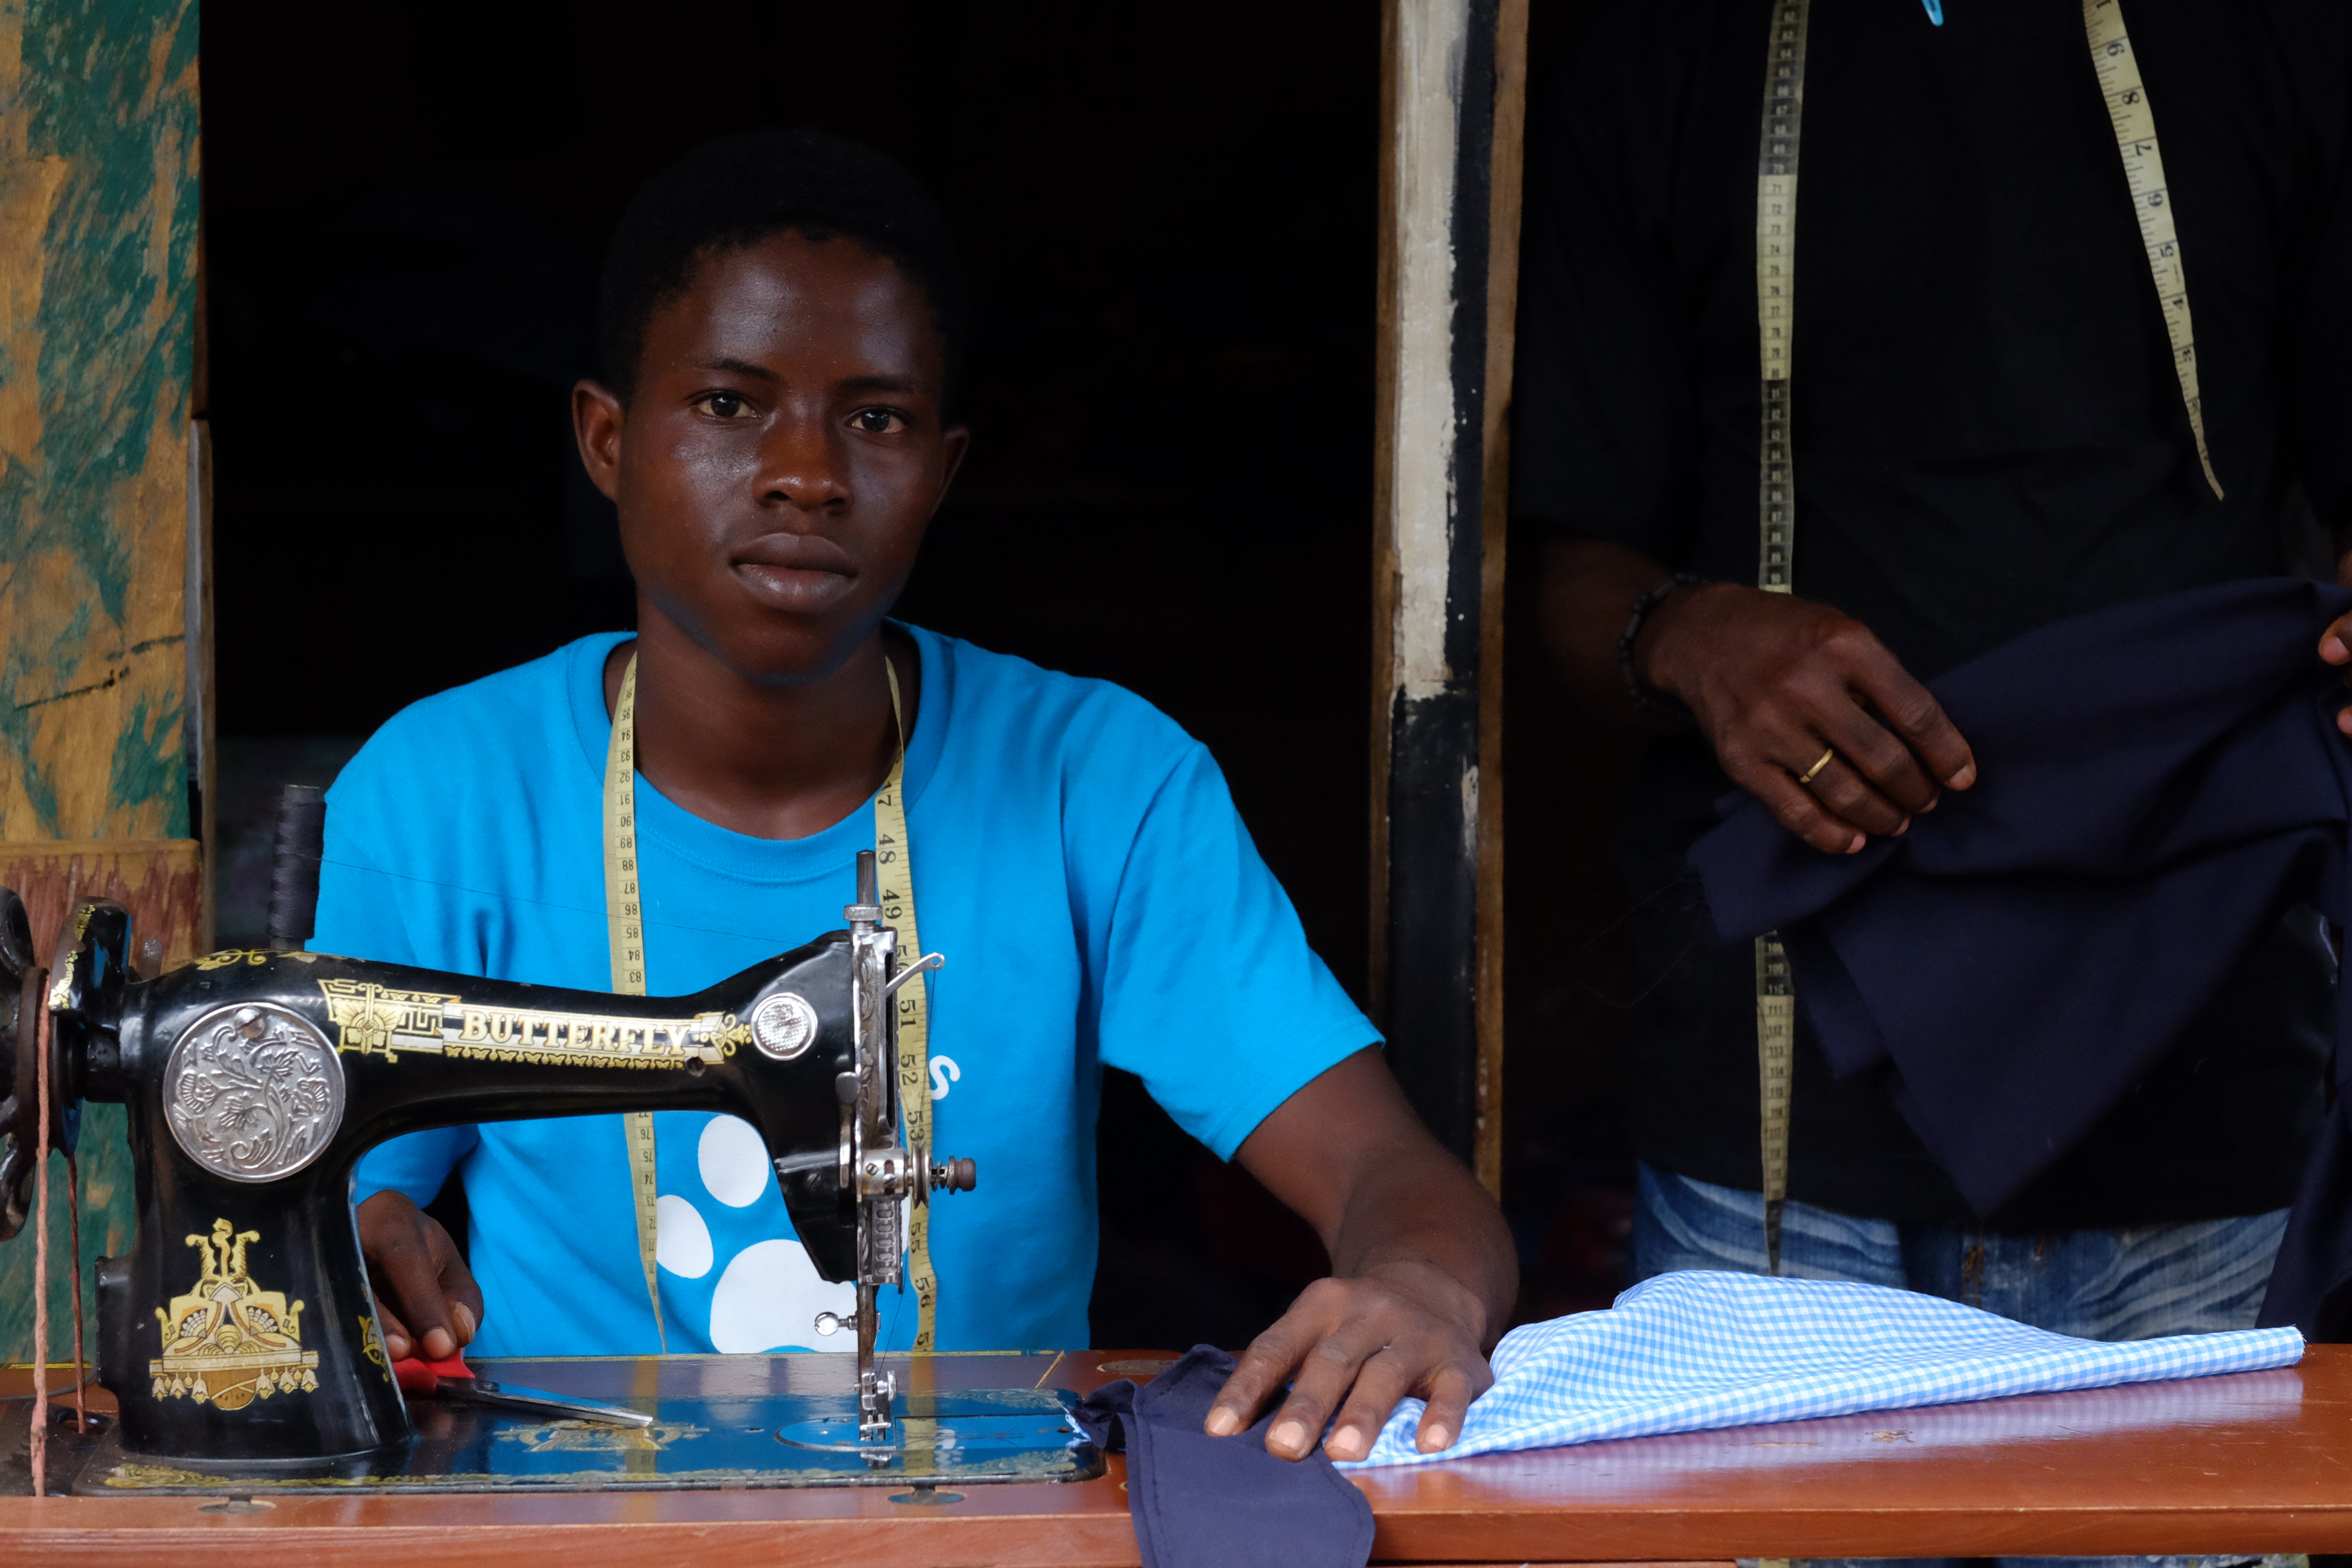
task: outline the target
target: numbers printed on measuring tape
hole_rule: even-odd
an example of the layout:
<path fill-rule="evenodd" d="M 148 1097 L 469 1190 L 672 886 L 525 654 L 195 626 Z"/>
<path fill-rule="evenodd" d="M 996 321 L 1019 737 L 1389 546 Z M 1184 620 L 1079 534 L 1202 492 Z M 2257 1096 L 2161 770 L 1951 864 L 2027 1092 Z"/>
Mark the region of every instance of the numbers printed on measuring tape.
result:
<path fill-rule="evenodd" d="M 1794 282 L 1798 174 L 1809 0 L 1778 0 L 1773 11 L 1759 144 L 1756 231 L 1756 260 L 1761 407 L 1759 494 L 1759 585 L 1769 591 L 1788 592 L 1792 583 L 1795 507 L 1790 383 L 1792 369 Z"/>
<path fill-rule="evenodd" d="M 1775 0 L 1771 16 L 1759 160 L 1756 262 L 1760 387 L 1758 584 L 1767 591 L 1792 592 L 1796 496 L 1793 476 L 1791 381 L 1797 191 L 1809 0 Z M 2200 467 L 2217 500 L 2224 494 L 2212 463 L 2205 428 L 2187 280 L 2153 112 L 2126 26 L 2121 0 L 2084 0 L 2084 16 L 2093 64 L 2115 132 Z M 1778 933 L 1768 933 L 1754 942 L 1761 1174 L 1768 1267 L 1778 1273 L 1781 1208 L 1787 1191 L 1795 1008 L 1791 969 Z M 1930 19 L 1941 26 L 1940 8 L 1930 0 Z"/>
<path fill-rule="evenodd" d="M 636 661 L 633 654 L 625 667 L 615 702 L 604 789 L 604 847 L 612 989 L 619 994 L 646 994 L 646 966 L 635 824 L 634 712 Z M 642 1271 L 661 1350 L 667 1352 L 666 1324 L 661 1306 L 657 1268 L 656 1149 L 653 1117 L 648 1111 L 625 1114 L 625 1131 L 630 1163 L 634 1218 Z"/>
<path fill-rule="evenodd" d="M 2084 23 L 2095 71 L 2109 113 L 2166 331 L 2200 465 L 2216 500 L 2225 497 L 2212 461 L 2204 422 L 2188 287 L 2171 198 L 2151 105 L 2128 35 L 2121 0 L 2084 0 Z"/>
<path fill-rule="evenodd" d="M 636 665 L 633 655 L 623 675 L 608 752 L 604 791 L 604 854 L 613 990 L 628 994 L 646 994 L 645 954 L 634 825 L 635 785 L 634 704 Z M 902 950 L 910 959 L 921 953 L 911 890 L 908 834 L 902 803 L 904 754 L 903 729 L 898 755 L 875 800 L 877 867 L 890 867 L 898 874 L 877 889 L 886 920 L 898 931 Z M 909 1147 L 929 1151 L 932 1096 L 927 1092 L 927 994 L 923 977 L 898 991 L 895 1015 L 899 1029 L 899 1057 L 894 1066 Z M 657 1270 L 657 1155 L 653 1114 L 632 1111 L 625 1119 L 640 1260 L 663 1349 L 667 1350 Z M 934 1349 L 938 1286 L 928 1247 L 928 1205 L 919 1205 L 907 1229 L 908 1270 L 919 1303 L 915 1350 Z M 895 719 L 899 700 L 895 668 L 888 678 Z"/>
<path fill-rule="evenodd" d="M 1793 463 L 1791 379 L 1798 174 L 1809 0 L 1775 0 L 1759 145 L 1757 209 L 1757 287 L 1760 381 L 1758 585 L 1768 592 L 1792 592 L 1796 497 Z M 1757 1037 L 1759 1077 L 1759 1151 L 1768 1271 L 1779 1273 L 1780 1214 L 1787 1189 L 1794 1004 L 1785 951 L 1775 933 L 1755 942 Z"/>
<path fill-rule="evenodd" d="M 922 952 L 912 890 L 910 843 L 903 795 L 904 736 L 899 689 L 895 667 L 886 660 L 895 720 L 900 723 L 899 759 L 874 799 L 878 896 L 886 920 L 898 931 L 900 953 L 910 963 Z M 908 1144 L 928 1160 L 932 1142 L 932 1107 L 924 1088 L 929 1059 L 928 1049 L 928 975 L 919 975 L 899 990 L 895 1018 L 898 1028 L 897 1079 Z M 918 1328 L 913 1348 L 922 1352 L 935 1350 L 938 1285 L 929 1245 L 929 1204 L 913 1205 L 906 1238 L 907 1272 L 918 1300 Z"/>

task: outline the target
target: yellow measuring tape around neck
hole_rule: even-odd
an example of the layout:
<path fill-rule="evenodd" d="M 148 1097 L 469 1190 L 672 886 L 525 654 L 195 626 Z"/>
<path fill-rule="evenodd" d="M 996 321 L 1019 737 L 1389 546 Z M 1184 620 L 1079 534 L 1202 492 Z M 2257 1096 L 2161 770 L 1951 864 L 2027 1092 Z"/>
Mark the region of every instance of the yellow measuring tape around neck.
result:
<path fill-rule="evenodd" d="M 1770 19 L 1759 163 L 1756 268 L 1761 396 L 1758 585 L 1768 592 L 1792 592 L 1796 493 L 1793 476 L 1791 380 L 1798 167 L 1810 0 L 1775 0 Z M 2127 34 L 2120 0 L 2082 0 L 2092 61 L 2115 129 L 2200 465 L 2216 499 L 2224 494 L 2210 460 L 2203 419 L 2185 272 L 2153 116 Z M 1754 942 L 1756 1023 L 1759 1053 L 1761 1180 L 1768 1270 L 1778 1274 L 1788 1180 L 1795 1014 L 1792 975 L 1784 944 L 1774 931 Z"/>
<path fill-rule="evenodd" d="M 614 709 L 604 789 L 604 847 L 611 989 L 618 994 L 646 994 L 646 961 L 635 808 L 634 713 L 636 660 L 634 651 L 625 665 Z M 657 1233 L 656 1137 L 652 1113 L 633 1111 L 625 1117 L 625 1134 L 630 1163 L 635 1227 L 641 1265 L 661 1351 L 667 1354 L 666 1323 L 660 1302 L 656 1258 Z"/>
<path fill-rule="evenodd" d="M 2203 418 L 2192 321 L 2181 251 L 2153 113 L 2129 38 L 2120 0 L 2084 0 L 2084 18 L 2095 69 L 2116 138 L 2200 466 L 2215 499 L 2225 498 L 2210 458 Z"/>
<path fill-rule="evenodd" d="M 1771 18 L 1759 152 L 1757 210 L 1757 285 L 1762 397 L 1760 443 L 1759 586 L 1785 594 L 1792 587 L 1795 507 L 1790 389 L 1791 374 L 1798 167 L 1810 0 L 1776 0 Z"/>
<path fill-rule="evenodd" d="M 911 841 L 905 813 L 903 774 L 905 741 L 900 690 L 895 666 L 885 660 L 898 739 L 898 757 L 875 799 L 877 873 L 883 922 L 898 931 L 899 952 L 916 957 L 922 955 L 911 875 Z M 900 1100 L 910 1163 L 919 1172 L 929 1169 L 932 1148 L 928 1046 L 928 973 L 897 992 L 897 1060 Z M 935 1349 L 938 1286 L 929 1249 L 928 1191 L 913 1202 L 908 1227 L 908 1270 L 917 1292 L 919 1317 L 913 1350 L 927 1352 Z"/>
<path fill-rule="evenodd" d="M 625 667 L 614 708 L 604 790 L 604 844 L 612 989 L 619 994 L 646 994 L 646 963 L 635 833 L 634 719 L 636 660 L 633 651 Z M 891 769 L 875 800 L 877 858 L 884 921 L 898 930 L 901 952 L 920 954 L 911 870 L 911 846 L 903 801 L 905 736 L 899 685 L 894 666 L 885 658 L 897 742 Z M 911 1157 L 928 1160 L 930 1145 L 927 974 L 898 991 L 898 1079 Z M 635 1112 L 625 1118 L 640 1260 L 662 1349 L 667 1346 L 657 1275 L 656 1148 L 652 1113 Z M 916 1203 L 908 1229 L 908 1268 L 916 1286 L 919 1310 L 916 1351 L 935 1349 L 937 1283 L 929 1251 L 928 1203 Z"/>
<path fill-rule="evenodd" d="M 1761 397 L 1759 586 L 1768 592 L 1791 592 L 1796 494 L 1793 475 L 1791 382 L 1797 193 L 1809 0 L 1776 0 L 1770 21 L 1759 165 L 1756 266 Z M 1780 1271 L 1781 1220 L 1787 1193 L 1794 1037 L 1794 1001 L 1786 951 L 1775 931 L 1755 939 L 1756 1016 L 1759 1080 L 1761 1183 L 1768 1273 Z"/>

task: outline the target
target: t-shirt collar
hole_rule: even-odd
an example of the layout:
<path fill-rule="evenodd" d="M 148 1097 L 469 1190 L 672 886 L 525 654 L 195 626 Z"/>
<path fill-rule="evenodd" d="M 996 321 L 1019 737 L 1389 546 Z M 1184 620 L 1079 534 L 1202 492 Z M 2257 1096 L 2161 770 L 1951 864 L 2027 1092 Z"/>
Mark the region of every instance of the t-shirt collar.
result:
<path fill-rule="evenodd" d="M 639 827 L 644 837 L 719 875 L 762 882 L 847 874 L 856 850 L 873 847 L 874 824 L 871 798 L 839 822 L 801 839 L 769 839 L 742 835 L 703 819 L 666 798 L 641 773 L 637 781 Z M 888 622 L 913 641 L 920 662 L 919 710 L 906 743 L 905 775 L 907 804 L 911 816 L 919 807 L 944 749 L 953 703 L 953 676 L 945 639 L 929 631 L 895 621 Z M 604 702 L 604 669 L 612 649 L 634 634 L 618 632 L 591 635 L 569 646 L 566 676 L 585 785 L 601 793 L 612 728 Z"/>

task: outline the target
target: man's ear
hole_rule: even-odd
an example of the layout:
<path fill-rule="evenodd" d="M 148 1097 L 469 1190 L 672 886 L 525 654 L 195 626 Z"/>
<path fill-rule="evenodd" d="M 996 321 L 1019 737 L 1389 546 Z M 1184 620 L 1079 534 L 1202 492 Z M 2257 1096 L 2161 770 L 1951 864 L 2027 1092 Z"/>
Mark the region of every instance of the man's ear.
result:
<path fill-rule="evenodd" d="M 572 389 L 572 410 L 576 443 L 585 469 L 594 485 L 607 499 L 617 502 L 620 476 L 620 445 L 625 416 L 625 405 L 617 395 L 596 381 L 583 379 Z"/>
<path fill-rule="evenodd" d="M 958 423 L 949 426 L 942 434 L 942 445 L 944 451 L 944 471 L 939 499 L 943 501 L 969 452 L 971 434 L 968 426 Z"/>

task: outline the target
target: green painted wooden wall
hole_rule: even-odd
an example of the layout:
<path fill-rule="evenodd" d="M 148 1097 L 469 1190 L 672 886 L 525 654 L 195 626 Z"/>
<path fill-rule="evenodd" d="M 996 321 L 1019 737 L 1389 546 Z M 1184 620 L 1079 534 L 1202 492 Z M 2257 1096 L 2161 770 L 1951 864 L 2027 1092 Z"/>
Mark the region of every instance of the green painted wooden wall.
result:
<path fill-rule="evenodd" d="M 20 889 L 35 909 L 37 946 L 47 951 L 68 895 L 115 890 L 131 860 L 177 882 L 155 909 L 197 907 L 190 889 L 201 873 L 191 836 L 186 748 L 190 418 L 196 300 L 199 161 L 196 0 L 0 0 L 0 866 L 42 884 Z M 82 1258 L 88 1306 L 90 1258 L 131 1246 L 132 1184 L 121 1107 L 90 1106 L 84 1121 Z M 33 1237 L 0 1246 L 0 1359 L 25 1361 L 31 1351 Z M 52 1359 L 71 1352 L 62 1162 L 52 1163 Z M 185 958 L 197 927 L 157 919 L 133 937 L 163 936 L 166 962 Z"/>

